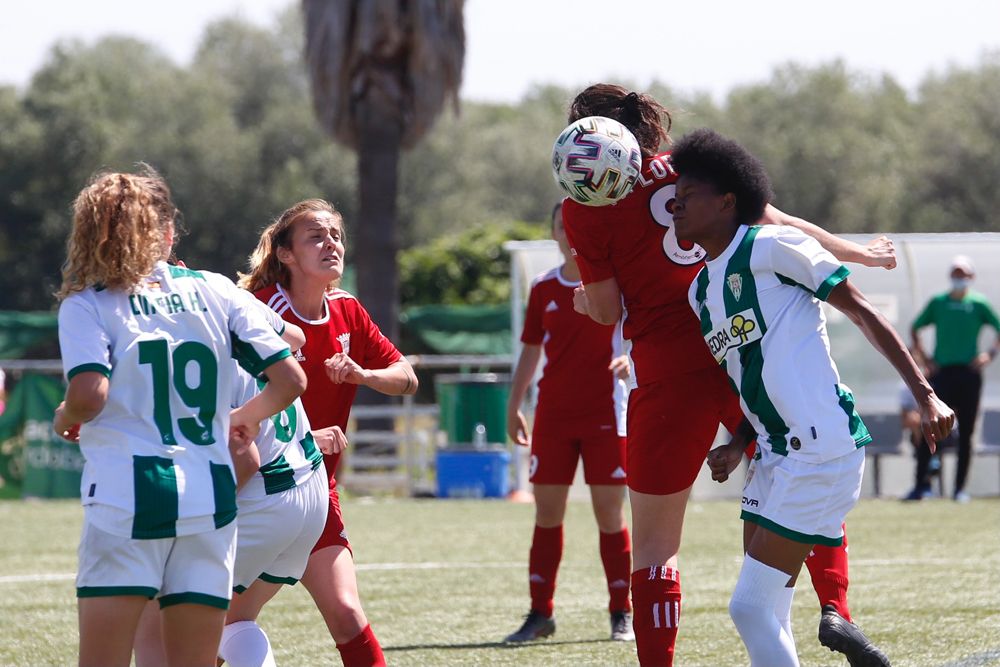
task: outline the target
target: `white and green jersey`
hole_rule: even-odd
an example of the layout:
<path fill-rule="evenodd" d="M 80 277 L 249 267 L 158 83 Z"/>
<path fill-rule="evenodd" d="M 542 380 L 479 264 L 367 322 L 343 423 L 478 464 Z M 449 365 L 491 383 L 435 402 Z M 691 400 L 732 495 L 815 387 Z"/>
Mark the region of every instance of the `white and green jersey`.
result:
<path fill-rule="evenodd" d="M 323 456 L 315 444 L 308 419 L 300 399 L 296 398 L 285 410 L 262 423 L 260 431 L 255 440 L 262 463 L 260 469 L 238 492 L 238 501 L 242 503 L 261 499 L 301 485 L 323 464 Z M 262 391 L 265 385 L 264 379 L 255 378 L 234 363 L 237 378 L 234 384 L 233 408 L 243 405 Z M 250 307 L 257 309 L 279 335 L 284 333 L 286 324 L 280 315 L 249 293 L 245 292 Z"/>
<path fill-rule="evenodd" d="M 778 454 L 815 463 L 836 459 L 871 441 L 871 436 L 855 410 L 853 394 L 840 381 L 838 370 L 831 357 L 825 317 L 819 304 L 850 272 L 814 239 L 792 227 L 769 225 L 757 227 L 741 226 L 725 253 L 707 262 L 689 289 L 689 301 L 701 323 L 702 334 L 717 362 L 722 365 L 739 394 L 743 411 L 758 433 L 758 442 Z"/>
<path fill-rule="evenodd" d="M 255 440 L 262 463 L 259 471 L 238 492 L 238 502 L 260 499 L 302 485 L 323 463 L 323 456 L 315 444 L 306 414 L 300 400 L 296 400 L 282 412 L 263 422 L 259 434 Z M 244 404 L 258 394 L 265 385 L 263 380 L 253 378 L 241 369 L 237 369 L 239 376 L 236 384 L 233 407 Z"/>
<path fill-rule="evenodd" d="M 257 309 L 251 307 L 246 294 L 222 275 L 176 267 L 159 262 L 134 293 L 91 287 L 65 299 L 59 309 L 59 333 L 64 372 L 68 381 L 82 371 L 102 372 L 110 378 L 107 402 L 100 414 L 81 428 L 80 443 L 85 462 L 80 492 L 90 520 L 105 531 L 139 540 L 188 535 L 215 529 L 231 522 L 236 516 L 236 488 L 228 446 L 229 415 L 235 377 L 230 359 L 235 359 L 252 374 L 259 375 L 267 366 L 291 354 L 288 348 Z"/>

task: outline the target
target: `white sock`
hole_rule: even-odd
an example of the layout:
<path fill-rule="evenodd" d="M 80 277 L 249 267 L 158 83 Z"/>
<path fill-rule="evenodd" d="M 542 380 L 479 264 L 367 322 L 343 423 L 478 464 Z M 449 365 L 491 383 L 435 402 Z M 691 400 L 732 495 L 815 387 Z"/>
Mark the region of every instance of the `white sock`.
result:
<path fill-rule="evenodd" d="M 274 657 L 267 637 L 263 630 L 254 621 L 241 621 L 224 626 L 218 654 L 230 667 L 275 667 Z"/>
<path fill-rule="evenodd" d="M 730 615 L 748 651 L 752 667 L 800 667 L 791 635 L 785 632 L 777 615 L 790 575 L 760 562 L 746 554 L 729 606 Z"/>
<path fill-rule="evenodd" d="M 791 614 L 792 604 L 795 592 L 795 588 L 786 586 L 780 593 L 776 607 L 775 614 L 784 631 L 792 641 L 794 646 L 794 640 L 791 627 Z"/>

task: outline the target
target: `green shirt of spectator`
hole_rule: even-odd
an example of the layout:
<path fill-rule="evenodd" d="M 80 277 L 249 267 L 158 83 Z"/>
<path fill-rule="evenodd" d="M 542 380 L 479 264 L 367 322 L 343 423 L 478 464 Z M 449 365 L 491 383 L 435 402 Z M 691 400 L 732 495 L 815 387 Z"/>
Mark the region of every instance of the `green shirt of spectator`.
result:
<path fill-rule="evenodd" d="M 974 268 L 970 260 L 962 255 L 953 260 L 951 270 L 952 289 L 932 298 L 915 320 L 912 328 L 914 341 L 919 348 L 919 339 L 916 334 L 919 329 L 931 325 L 935 327 L 936 340 L 933 361 L 936 366 L 969 365 L 978 370 L 988 364 L 997 354 L 1000 347 L 1000 339 L 989 352 L 978 353 L 978 338 L 982 326 L 989 325 L 1000 334 L 1000 318 L 984 296 L 969 289 L 969 285 L 974 276 Z"/>

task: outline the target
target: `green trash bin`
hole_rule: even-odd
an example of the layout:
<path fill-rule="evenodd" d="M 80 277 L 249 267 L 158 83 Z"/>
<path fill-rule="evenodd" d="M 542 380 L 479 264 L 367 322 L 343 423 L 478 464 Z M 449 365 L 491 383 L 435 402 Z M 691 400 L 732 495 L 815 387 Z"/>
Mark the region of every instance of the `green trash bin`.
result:
<path fill-rule="evenodd" d="M 485 428 L 484 443 L 506 443 L 506 409 L 510 388 L 510 374 L 478 373 L 474 374 L 443 374 L 434 378 L 440 415 L 440 429 L 446 433 L 448 446 L 464 446 L 475 443 L 477 426 L 481 423 Z"/>

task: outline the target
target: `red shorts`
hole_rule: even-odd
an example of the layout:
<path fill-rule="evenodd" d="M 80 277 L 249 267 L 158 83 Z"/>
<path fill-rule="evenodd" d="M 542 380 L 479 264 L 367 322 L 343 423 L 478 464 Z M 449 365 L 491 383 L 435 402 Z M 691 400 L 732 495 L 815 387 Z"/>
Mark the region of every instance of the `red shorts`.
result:
<path fill-rule="evenodd" d="M 629 488 L 641 493 L 663 495 L 679 492 L 691 486 L 697 477 L 716 436 L 720 422 L 732 432 L 743 418 L 738 396 L 733 390 L 725 373 L 719 366 L 683 374 L 633 389 L 629 395 L 627 433 L 627 463 Z"/>
<path fill-rule="evenodd" d="M 613 430 L 586 433 L 556 432 L 550 430 L 540 433 L 536 430 L 532 434 L 531 457 L 528 481 L 538 484 L 572 485 L 578 461 L 583 458 L 585 482 L 590 485 L 622 485 L 626 483 L 625 443 L 626 439 Z"/>
<path fill-rule="evenodd" d="M 347 534 L 344 523 L 339 502 L 339 496 L 336 486 L 335 478 L 331 475 L 330 481 L 329 506 L 327 520 L 323 531 L 311 553 L 327 547 L 336 546 L 343 546 L 353 553 Z"/>

